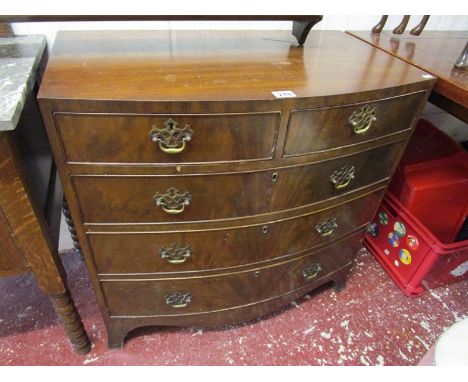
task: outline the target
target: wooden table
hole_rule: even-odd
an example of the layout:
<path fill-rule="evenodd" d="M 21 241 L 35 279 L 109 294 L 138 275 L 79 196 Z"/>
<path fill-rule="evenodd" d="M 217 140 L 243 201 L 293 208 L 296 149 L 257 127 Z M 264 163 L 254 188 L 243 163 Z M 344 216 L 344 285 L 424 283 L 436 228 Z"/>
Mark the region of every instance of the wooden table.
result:
<path fill-rule="evenodd" d="M 90 343 L 67 287 L 66 276 L 58 254 L 58 243 L 63 192 L 60 181 L 56 175 L 56 168 L 38 110 L 36 97 L 37 91 L 36 81 L 39 64 L 45 48 L 45 38 L 41 36 L 16 37 L 0 38 L 0 232 L 0 276 L 7 276 L 25 272 L 32 272 L 42 290 L 49 295 L 76 352 L 82 354 L 90 352 Z"/>
<path fill-rule="evenodd" d="M 468 39 L 468 31 L 425 31 L 419 36 L 414 36 L 408 33 L 396 35 L 389 31 L 384 31 L 379 34 L 368 31 L 347 31 L 347 33 L 413 65 L 437 77 L 436 83 L 429 100 L 430 102 L 465 122 L 468 122 L 468 70 L 454 68 L 454 64 L 463 50 Z"/>

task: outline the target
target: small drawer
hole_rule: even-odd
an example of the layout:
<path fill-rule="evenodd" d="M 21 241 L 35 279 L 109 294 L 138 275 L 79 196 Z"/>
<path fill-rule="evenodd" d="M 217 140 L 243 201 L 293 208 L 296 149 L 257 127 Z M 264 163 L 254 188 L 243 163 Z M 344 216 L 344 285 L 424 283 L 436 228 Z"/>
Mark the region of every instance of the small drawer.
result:
<path fill-rule="evenodd" d="M 121 114 L 90 114 L 56 113 L 54 115 L 58 132 L 60 136 L 65 156 L 67 162 L 112 163 L 138 164 L 147 163 L 191 163 L 259 160 L 272 158 L 276 143 L 277 130 L 279 125 L 280 112 L 260 112 L 258 113 L 212 114 L 131 115 Z"/>
<path fill-rule="evenodd" d="M 425 91 L 402 96 L 363 103 L 349 105 L 306 110 L 291 110 L 283 156 L 288 157 L 302 155 L 340 148 L 368 141 L 411 128 L 415 111 L 425 99 Z"/>
<path fill-rule="evenodd" d="M 120 233 L 88 233 L 88 238 L 98 274 L 128 274 L 170 272 L 188 272 L 221 269 L 255 264 L 276 258 L 289 256 L 334 241 L 371 221 L 374 212 L 381 198 L 383 190 L 379 190 L 362 198 L 305 216 L 281 221 L 227 229 L 174 232 Z"/>
<path fill-rule="evenodd" d="M 197 276 L 189 278 L 135 279 L 101 279 L 101 285 L 108 307 L 111 316 L 130 316 L 134 317 L 179 315 L 214 312 L 221 310 L 232 309 L 278 297 L 315 282 L 329 274 L 351 263 L 354 255 L 359 247 L 364 232 L 360 232 L 341 240 L 317 252 L 285 262 L 279 262 L 270 266 L 238 272 L 226 273 L 209 276 Z"/>
<path fill-rule="evenodd" d="M 87 175 L 75 175 L 71 177 L 82 215 L 84 223 L 145 223 L 201 221 L 219 219 L 229 219 L 291 209 L 315 203 L 336 197 L 385 179 L 389 177 L 396 159 L 403 146 L 400 142 L 367 151 L 314 164 L 247 173 L 188 175 L 175 176 L 147 175 L 136 176 L 118 175 L 101 176 Z"/>

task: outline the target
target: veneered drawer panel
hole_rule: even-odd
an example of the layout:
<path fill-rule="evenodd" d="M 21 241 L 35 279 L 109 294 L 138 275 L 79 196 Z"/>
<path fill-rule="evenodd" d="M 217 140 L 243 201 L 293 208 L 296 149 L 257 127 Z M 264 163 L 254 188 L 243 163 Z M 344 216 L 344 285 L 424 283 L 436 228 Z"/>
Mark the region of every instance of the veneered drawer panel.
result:
<path fill-rule="evenodd" d="M 245 227 L 204 231 L 174 232 L 154 232 L 130 234 L 89 233 L 88 238 L 98 273 L 105 274 L 177 272 L 186 272 L 219 269 L 251 264 L 297 253 L 317 246 L 326 244 L 368 223 L 372 218 L 383 191 L 380 190 L 366 196 L 341 205 L 301 217 Z"/>
<path fill-rule="evenodd" d="M 367 151 L 327 161 L 314 165 L 296 167 L 279 171 L 275 186 L 271 191 L 271 200 L 275 210 L 283 210 L 293 207 L 297 207 L 339 196 L 353 190 L 358 189 L 387 178 L 390 176 L 396 161 L 403 148 L 402 142 L 398 142 Z"/>
<path fill-rule="evenodd" d="M 70 162 L 121 163 L 188 163 L 269 159 L 273 155 L 280 116 L 280 112 L 266 112 L 260 113 L 226 114 L 208 114 L 204 115 L 188 114 L 158 115 L 92 114 L 55 113 L 55 119 L 65 153 L 66 160 Z M 166 153 L 167 148 L 172 148 L 179 153 Z M 154 140 L 164 138 L 169 140 L 152 142 L 150 131 Z M 173 129 L 182 129 L 182 132 Z"/>
<path fill-rule="evenodd" d="M 211 276 L 186 278 L 142 279 L 127 279 L 101 280 L 101 285 L 111 316 L 152 316 L 193 314 L 234 308 L 272 298 L 277 297 L 316 281 L 330 273 L 350 263 L 359 247 L 363 232 L 359 232 L 350 237 L 343 239 L 312 254 L 304 256 L 285 262 L 276 263 L 268 267 L 254 268 L 247 271 L 219 274 Z M 178 291 L 180 298 L 175 298 Z"/>
<path fill-rule="evenodd" d="M 299 207 L 342 195 L 357 188 L 361 188 L 389 177 L 395 161 L 402 148 L 401 143 L 395 143 L 368 151 L 315 164 L 272 170 L 249 173 L 237 173 L 213 175 L 171 176 L 101 176 L 73 175 L 72 179 L 83 218 L 85 223 L 139 223 L 197 221 L 233 218 L 289 209 Z M 330 177 L 338 179 L 337 185 L 332 184 Z M 181 212 L 174 215 L 167 212 Z"/>
<path fill-rule="evenodd" d="M 351 105 L 305 110 L 295 110 L 291 111 L 284 151 L 284 157 L 300 155 L 343 147 L 370 140 L 411 128 L 414 116 L 414 112 L 425 99 L 425 92 L 421 92 L 392 98 Z"/>

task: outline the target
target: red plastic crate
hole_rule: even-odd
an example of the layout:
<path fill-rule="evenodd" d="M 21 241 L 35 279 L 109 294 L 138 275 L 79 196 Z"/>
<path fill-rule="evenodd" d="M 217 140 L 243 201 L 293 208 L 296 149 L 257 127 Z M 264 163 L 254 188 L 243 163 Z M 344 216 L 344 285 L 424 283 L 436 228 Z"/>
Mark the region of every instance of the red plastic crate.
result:
<path fill-rule="evenodd" d="M 398 199 L 401 203 L 433 233 L 441 242 L 449 243 L 454 241 L 468 214 L 468 152 L 461 151 L 455 155 L 442 159 L 414 165 L 406 171 L 406 176 L 402 191 Z"/>
<path fill-rule="evenodd" d="M 364 244 L 379 262 L 406 296 L 416 297 L 420 295 L 427 289 L 431 289 L 463 280 L 468 278 L 468 240 L 447 244 L 441 242 L 391 194 L 387 192 L 375 219 L 364 239 Z"/>
<path fill-rule="evenodd" d="M 450 137 L 426 120 L 420 119 L 417 124 L 399 164 L 397 168 L 394 176 L 388 188 L 399 198 L 406 178 L 406 172 L 415 165 L 445 158 L 450 157 L 463 150 L 463 147 L 456 142 Z"/>
<path fill-rule="evenodd" d="M 464 151 L 460 145 L 427 121 L 420 120 L 410 141 L 390 185 L 389 189 L 409 211 L 425 225 L 441 242 L 448 243 L 454 241 L 468 213 L 468 153 Z"/>

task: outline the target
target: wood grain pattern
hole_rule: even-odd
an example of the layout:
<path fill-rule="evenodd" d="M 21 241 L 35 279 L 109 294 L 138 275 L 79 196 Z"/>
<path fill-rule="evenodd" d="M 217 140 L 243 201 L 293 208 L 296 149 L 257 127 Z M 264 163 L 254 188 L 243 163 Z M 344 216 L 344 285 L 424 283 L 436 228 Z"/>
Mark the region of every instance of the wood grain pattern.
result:
<path fill-rule="evenodd" d="M 139 223 L 193 221 L 236 218 L 299 207 L 338 196 L 350 191 L 373 184 L 389 177 L 396 157 L 402 150 L 401 142 L 395 144 L 317 164 L 249 173 L 234 173 L 215 175 L 153 176 L 73 176 L 72 181 L 84 223 L 127 223 Z M 171 188 L 175 188 L 181 193 L 189 192 L 192 200 L 182 213 L 170 216 L 155 204 L 154 197 L 156 193 L 164 193 Z M 355 179 L 344 189 L 336 191 L 330 180 L 330 176 L 345 165 L 355 166 Z"/>
<path fill-rule="evenodd" d="M 0 209 L 0 276 L 6 276 L 29 271 L 26 261 L 11 232 L 8 222 L 5 218 L 2 211 Z"/>
<path fill-rule="evenodd" d="M 280 111 L 273 111 L 269 113 L 223 114 L 204 115 L 200 114 L 135 115 L 127 114 L 70 114 L 56 113 L 55 117 L 66 157 L 68 162 L 153 163 L 187 163 L 237 161 L 269 159 L 274 154 Z M 149 133 L 153 127 L 163 129 L 167 120 L 176 121 L 178 129 L 188 125 L 193 131 L 193 136 L 183 151 L 177 155 L 164 153 L 157 144 L 150 140 Z M 80 135 L 80 145 L 75 145 L 77 130 Z"/>
<path fill-rule="evenodd" d="M 15 157 L 7 138 L 8 133 L 1 133 L 0 138 L 0 152 L 2 156 L 0 163 L 0 187 L 2 191 L 0 195 L 0 206 L 14 233 L 16 242 L 20 245 L 30 267 L 33 271 L 41 288 L 46 292 L 58 294 L 65 292 L 62 280 L 63 270 L 53 251 L 47 235 L 45 224 L 29 200 L 25 185 L 18 170 L 14 159 Z"/>
<path fill-rule="evenodd" d="M 54 59 L 49 62 L 38 98 L 104 100 L 175 101 L 226 101 L 271 100 L 276 99 L 271 92 L 278 90 L 291 90 L 299 97 L 319 97 L 368 91 L 424 81 L 419 70 L 368 46 L 341 32 L 311 31 L 304 48 L 297 47 L 293 37 L 286 31 L 251 31 L 247 32 L 219 31 L 215 33 L 207 31 L 104 31 L 96 32 L 58 32 L 53 51 Z M 340 65 L 347 70 L 336 70 Z"/>
<path fill-rule="evenodd" d="M 339 32 L 312 32 L 304 48 L 298 48 L 287 34 L 227 32 L 125 32 L 125 40 L 118 31 L 59 33 L 39 94 L 41 109 L 78 236 L 108 332 L 109 347 L 120 347 L 129 330 L 144 325 L 219 325 L 259 317 L 274 310 L 323 283 L 333 282 L 338 291 L 345 285 L 346 272 L 363 233 L 363 227 L 373 213 L 401 155 L 434 81 L 423 77 L 421 71 Z M 203 141 L 212 140 L 209 148 L 195 147 L 196 134 L 185 150 L 168 161 L 147 150 L 146 136 L 129 139 L 161 115 L 192 118 L 193 124 L 209 115 L 210 136 L 205 135 Z M 367 136 L 355 141 L 339 128 L 348 106 L 373 103 L 386 121 Z M 171 187 L 190 192 L 190 203 L 180 215 L 166 215 L 152 198 Z M 175 243 L 194 247 L 189 261 L 174 265 L 161 258 L 160 248 Z M 354 166 L 355 176 L 345 188 L 336 190 L 329 177 L 345 166 Z M 185 312 L 166 304 L 167 296 L 178 291 L 192 293 Z M 237 131 L 227 115 L 273 114 L 279 118 L 241 122 Z M 314 233 L 314 226 L 330 218 L 336 214 L 337 231 L 324 238 Z M 302 273 L 314 259 L 323 262 L 323 274 L 307 282 Z M 332 113 L 321 118 L 329 125 L 310 123 L 309 111 L 328 107 Z M 276 100 L 271 91 L 292 90 L 297 97 Z M 288 124 L 293 114 L 305 116 L 291 128 Z M 238 147 L 246 142 L 257 143 L 251 147 Z M 295 156 L 284 156 L 292 146 Z M 270 149 L 271 156 L 257 155 Z"/>
<path fill-rule="evenodd" d="M 27 272 L 33 273 L 40 287 L 51 299 L 75 351 L 81 355 L 90 351 L 90 343 L 82 324 L 81 319 L 67 290 L 66 276 L 58 255 L 58 234 L 60 223 L 60 205 L 56 204 L 57 199 L 62 199 L 62 189 L 55 175 L 56 170 L 34 97 L 35 92 L 27 95 L 21 116 L 15 131 L 0 132 L 0 275 L 4 276 Z"/>
<path fill-rule="evenodd" d="M 205 323 L 210 322 L 210 326 L 220 326 L 233 325 L 240 322 L 247 322 L 261 318 L 278 310 L 317 287 L 325 285 L 331 285 L 337 292 L 343 288 L 346 284 L 346 280 L 349 270 L 350 264 L 334 271 L 333 273 L 326 275 L 316 280 L 306 283 L 301 287 L 277 297 L 258 302 L 247 306 L 242 306 L 229 310 L 224 310 L 221 314 L 218 312 L 188 315 L 174 315 L 169 318 L 165 317 L 147 317 L 119 318 L 115 317 L 109 318 L 107 325 L 108 331 L 108 344 L 110 348 L 122 348 L 125 338 L 129 332 L 138 327 L 167 325 L 169 321 L 171 326 L 195 326 L 202 327 L 208 325 Z"/>
<path fill-rule="evenodd" d="M 348 31 L 349 34 L 413 65 L 438 77 L 433 91 L 460 105 L 464 108 L 468 108 L 468 99 L 467 95 L 468 83 L 468 77 L 465 71 L 453 67 L 458 57 L 464 48 L 468 36 L 468 32 L 464 31 L 455 32 L 445 31 L 425 31 L 423 36 L 419 37 L 411 35 L 404 35 L 396 37 L 386 32 L 379 34 L 373 34 L 369 32 L 361 31 Z"/>
<path fill-rule="evenodd" d="M 310 214 L 302 217 L 273 222 L 266 222 L 245 227 L 190 231 L 130 233 L 126 232 L 114 233 L 105 232 L 88 234 L 88 238 L 96 266 L 99 274 L 178 273 L 224 269 L 258 263 L 281 257 L 289 257 L 314 247 L 325 245 L 370 222 L 382 194 L 380 190 L 366 196 L 347 203 Z M 160 256 L 161 249 L 169 246 L 174 243 L 179 247 L 190 247 L 191 255 L 184 263 L 172 264 Z M 336 219 L 337 226 L 329 236 L 321 236 L 314 227 L 329 219 Z"/>
<path fill-rule="evenodd" d="M 199 222 L 179 221 L 181 222 L 168 222 L 141 224 L 87 224 L 83 227 L 86 235 L 112 233 L 139 233 L 156 232 L 160 233 L 169 232 L 186 232 L 191 231 L 198 232 L 225 229 L 236 229 L 240 227 L 247 227 L 269 223 L 279 222 L 309 215 L 316 212 L 355 201 L 377 191 L 382 190 L 386 187 L 388 181 L 382 181 L 366 188 L 353 191 L 329 200 L 321 201 L 312 205 L 306 206 L 299 208 L 248 217 L 225 220 L 210 220 Z"/>
<path fill-rule="evenodd" d="M 425 92 L 420 92 L 409 95 L 382 100 L 345 106 L 307 110 L 295 110 L 291 111 L 284 150 L 284 156 L 302 155 L 314 152 L 335 149 L 341 149 L 345 146 L 372 140 L 387 135 L 412 128 L 414 116 L 413 111 L 419 107 L 424 102 Z M 353 114 L 365 107 L 373 108 L 375 115 L 375 120 L 367 132 L 360 134 L 355 134 L 348 121 Z"/>
<path fill-rule="evenodd" d="M 256 268 L 238 273 L 234 272 L 207 277 L 179 278 L 166 277 L 159 279 L 101 279 L 104 292 L 112 316 L 165 316 L 195 314 L 230 309 L 234 310 L 238 307 L 277 297 L 302 287 L 310 281 L 315 281 L 350 263 L 360 244 L 362 233 L 359 233 L 337 242 L 332 254 L 328 248 L 312 254 L 302 256 L 287 262 L 280 262 L 267 267 Z M 179 309 L 166 303 L 165 296 L 174 291 L 192 292 L 192 300 L 186 307 Z M 314 264 L 321 264 L 320 270 L 317 275 L 310 280 L 306 279 L 303 273 L 305 268 Z"/>

